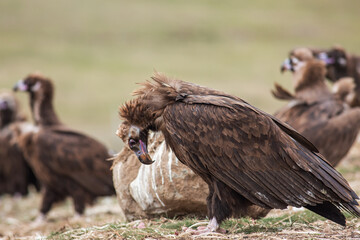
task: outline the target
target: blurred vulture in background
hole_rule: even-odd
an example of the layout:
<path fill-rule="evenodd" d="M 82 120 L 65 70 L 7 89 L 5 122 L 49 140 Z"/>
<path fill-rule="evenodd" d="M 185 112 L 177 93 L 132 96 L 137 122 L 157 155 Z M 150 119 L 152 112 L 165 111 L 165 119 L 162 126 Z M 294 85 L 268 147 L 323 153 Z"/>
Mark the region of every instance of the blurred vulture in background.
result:
<path fill-rule="evenodd" d="M 355 85 L 355 97 L 353 100 L 352 105 L 360 106 L 360 56 L 355 55 L 353 54 L 347 53 L 345 49 L 339 46 L 336 46 L 329 49 L 320 49 L 314 48 L 310 49 L 312 53 L 313 57 L 323 60 L 326 64 L 327 71 L 326 76 L 331 82 L 335 82 L 342 78 L 346 77 L 350 77 L 354 79 Z M 292 56 L 296 57 L 296 52 L 299 49 L 293 49 L 289 54 L 290 59 Z"/>
<path fill-rule="evenodd" d="M 5 91 L 1 91 L 0 94 L 0 194 L 20 195 L 23 196 L 27 195 L 29 190 L 29 186 L 33 185 L 38 191 L 40 186 L 33 172 L 25 160 L 23 153 L 19 148 L 16 142 L 14 128 L 15 128 L 21 125 L 32 125 L 24 121 L 25 119 L 19 112 L 19 105 L 17 100 L 11 92 Z"/>
<path fill-rule="evenodd" d="M 274 208 L 283 209 L 289 206 L 304 207 L 341 225 L 346 225 L 346 220 L 340 209 L 346 210 L 356 216 L 360 216 L 360 211 L 357 207 L 357 201 L 358 197 L 343 177 L 319 154 L 314 146 L 294 129 L 268 114 L 254 107 L 237 97 L 225 93 L 182 81 L 168 78 L 160 74 L 155 74 L 151 81 L 144 83 L 142 88 L 135 92 L 136 98 L 125 103 L 120 109 L 120 116 L 129 126 L 128 144 L 143 164 L 150 164 L 154 163 L 147 151 L 149 131 L 161 131 L 165 137 L 166 142 L 180 161 L 189 167 L 209 185 L 209 194 L 207 198 L 208 216 L 210 220 L 208 227 L 198 232 L 216 231 L 223 220 L 237 213 L 242 207 L 255 205 L 270 209 Z"/>
<path fill-rule="evenodd" d="M 39 219 L 44 219 L 46 214 L 50 209 L 53 203 L 60 201 L 69 196 L 73 199 L 76 213 L 81 215 L 84 211 L 86 203 L 92 203 L 95 198 L 99 196 L 113 195 L 115 192 L 112 181 L 112 177 L 110 169 L 111 163 L 106 161 L 109 157 L 106 147 L 97 141 L 83 134 L 72 129 L 61 123 L 53 107 L 53 102 L 54 88 L 51 80 L 40 75 L 33 74 L 20 81 L 15 85 L 14 90 L 29 92 L 30 104 L 34 121 L 36 125 L 36 129 L 27 132 L 23 131 L 21 135 L 20 145 L 24 152 L 27 159 L 34 170 L 35 174 L 42 184 L 44 189 Z"/>
<path fill-rule="evenodd" d="M 294 96 L 277 84 L 272 94 L 277 98 L 290 101 L 287 105 L 274 114 L 276 117 L 292 126 L 315 145 L 319 150 L 332 165 L 336 166 L 340 161 L 348 152 L 355 141 L 360 127 L 360 109 L 349 106 L 348 102 L 352 102 L 354 94 L 354 85 L 351 79 L 345 79 L 334 86 L 334 94 L 330 91 L 325 82 L 326 68 L 325 63 L 321 60 L 315 59 L 309 49 L 305 48 L 299 48 L 292 52 L 292 57 L 286 59 L 282 67 L 282 71 L 289 70 L 293 72 L 293 81 L 295 92 Z"/>

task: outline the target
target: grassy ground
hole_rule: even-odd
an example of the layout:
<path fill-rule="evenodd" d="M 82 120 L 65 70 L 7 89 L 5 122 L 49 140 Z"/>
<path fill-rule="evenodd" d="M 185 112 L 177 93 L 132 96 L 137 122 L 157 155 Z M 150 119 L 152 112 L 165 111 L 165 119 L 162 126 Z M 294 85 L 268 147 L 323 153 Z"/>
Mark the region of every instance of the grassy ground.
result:
<path fill-rule="evenodd" d="M 329 47 L 335 44 L 341 44 L 351 52 L 360 53 L 360 33 L 358 29 L 360 2 L 355 0 L 351 1 L 323 0 L 268 1 L 262 0 L 244 1 L 230 0 L 226 1 L 206 0 L 190 1 L 174 0 L 170 1 L 160 0 L 149 1 L 145 0 L 123 1 L 112 0 L 104 1 L 95 0 L 81 1 L 1 0 L 0 5 L 0 88 L 11 88 L 17 80 L 34 71 L 39 71 L 53 78 L 57 87 L 55 104 L 63 121 L 73 127 L 84 131 L 98 138 L 115 150 L 119 150 L 122 143 L 115 137 L 114 132 L 119 122 L 117 115 L 117 107 L 131 97 L 130 92 L 136 87 L 135 83 L 144 81 L 150 77 L 154 69 L 175 77 L 226 91 L 239 96 L 268 112 L 273 112 L 283 104 L 273 99 L 269 93 L 274 81 L 278 81 L 287 86 L 291 85 L 290 75 L 280 76 L 279 66 L 290 49 L 296 46 L 312 46 Z M 24 94 L 18 94 L 22 99 L 24 110 L 29 108 Z"/>

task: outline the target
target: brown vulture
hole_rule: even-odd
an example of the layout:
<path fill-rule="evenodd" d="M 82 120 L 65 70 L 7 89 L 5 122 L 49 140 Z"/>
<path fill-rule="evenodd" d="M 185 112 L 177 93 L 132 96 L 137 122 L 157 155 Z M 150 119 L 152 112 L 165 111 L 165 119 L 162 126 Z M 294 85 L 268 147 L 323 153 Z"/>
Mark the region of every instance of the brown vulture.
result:
<path fill-rule="evenodd" d="M 282 70 L 291 70 L 293 73 L 293 82 L 295 91 L 295 95 L 289 93 L 278 85 L 273 93 L 275 97 L 282 99 L 289 100 L 287 105 L 275 113 L 276 117 L 290 125 L 312 142 L 333 166 L 337 165 L 349 151 L 356 140 L 357 135 L 360 129 L 360 108 L 351 108 L 347 103 L 347 97 L 351 97 L 351 83 L 344 81 L 335 86 L 335 94 L 330 91 L 325 82 L 326 67 L 323 61 L 313 58 L 310 50 L 306 48 L 298 49 L 292 56 L 286 60 L 282 66 Z"/>
<path fill-rule="evenodd" d="M 142 163 L 149 164 L 153 163 L 147 151 L 147 144 L 149 131 L 160 131 L 164 134 L 166 142 L 180 161 L 189 167 L 209 185 L 209 194 L 207 198 L 208 216 L 210 221 L 206 231 L 214 231 L 218 229 L 221 222 L 229 216 L 236 215 L 238 210 L 246 206 L 257 205 L 261 207 L 271 209 L 275 208 L 283 209 L 289 206 L 304 207 L 345 227 L 346 219 L 339 209 L 343 209 L 359 217 L 360 211 L 357 207 L 357 201 L 358 197 L 346 181 L 318 152 L 314 146 L 294 129 L 272 116 L 256 108 L 239 98 L 219 91 L 178 80 L 168 78 L 160 74 L 155 74 L 150 81 L 144 83 L 142 88 L 135 92 L 136 98 L 125 103 L 119 110 L 120 117 L 130 125 L 128 145 L 134 152 Z"/>
<path fill-rule="evenodd" d="M 30 104 L 34 121 L 37 128 L 33 131 L 22 133 L 20 145 L 24 151 L 27 159 L 32 167 L 37 177 L 41 182 L 44 190 L 41 206 L 39 219 L 44 219 L 47 212 L 50 210 L 53 203 L 60 201 L 67 197 L 71 197 L 74 202 L 76 214 L 83 214 L 86 203 L 92 203 L 97 196 L 115 195 L 110 168 L 112 164 L 106 159 L 110 158 L 108 152 L 105 146 L 92 138 L 84 134 L 74 130 L 61 123 L 54 109 L 53 104 L 54 87 L 51 80 L 40 75 L 33 74 L 20 81 L 14 86 L 14 90 L 24 91 L 29 93 L 30 99 Z"/>
<path fill-rule="evenodd" d="M 7 91 L 2 91 L 0 94 L 0 195 L 2 194 L 19 195 L 24 196 L 28 194 L 29 186 L 33 185 L 39 191 L 39 183 L 30 167 L 25 160 L 23 152 L 19 148 L 16 142 L 16 134 L 13 129 L 21 125 L 30 125 L 30 123 L 24 122 L 25 118 L 20 114 L 18 101 L 12 93 Z"/>
<path fill-rule="evenodd" d="M 353 77 L 355 84 L 355 89 L 356 95 L 354 104 L 357 106 L 360 106 L 360 56 L 348 53 L 347 53 L 345 49 L 339 46 L 335 46 L 329 49 L 322 49 L 312 48 L 311 51 L 314 57 L 322 60 L 326 63 L 327 71 L 326 77 L 332 82 L 335 82 L 342 78 L 347 77 Z M 297 54 L 293 54 L 298 50 L 296 48 L 289 53 L 290 57 Z"/>

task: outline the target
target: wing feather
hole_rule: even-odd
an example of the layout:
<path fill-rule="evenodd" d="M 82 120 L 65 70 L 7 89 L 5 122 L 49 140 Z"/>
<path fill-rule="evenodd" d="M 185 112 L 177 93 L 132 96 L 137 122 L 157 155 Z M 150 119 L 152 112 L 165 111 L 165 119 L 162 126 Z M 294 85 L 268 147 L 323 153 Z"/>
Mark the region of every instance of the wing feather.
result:
<path fill-rule="evenodd" d="M 34 145 L 38 150 L 39 155 L 38 159 L 51 170 L 53 174 L 57 174 L 72 179 L 92 193 L 102 195 L 106 195 L 113 191 L 112 184 L 112 180 L 110 168 L 112 164 L 108 161 L 106 161 L 109 157 L 107 150 L 102 144 L 91 138 L 81 133 L 68 129 L 44 129 L 34 135 Z"/>
<path fill-rule="evenodd" d="M 196 172 L 207 173 L 209 178 L 215 178 L 223 182 L 254 203 L 264 207 L 284 208 L 288 205 L 297 206 L 312 205 L 326 201 L 348 203 L 358 198 L 344 178 L 338 173 L 317 153 L 317 149 L 305 138 L 286 124 L 244 102 L 224 96 L 193 96 L 189 95 L 181 102 L 174 103 L 166 108 L 164 112 L 164 119 L 167 131 L 174 134 L 166 134 L 167 138 L 177 157 Z M 182 151 L 177 150 L 177 145 L 186 150 L 186 154 Z"/>

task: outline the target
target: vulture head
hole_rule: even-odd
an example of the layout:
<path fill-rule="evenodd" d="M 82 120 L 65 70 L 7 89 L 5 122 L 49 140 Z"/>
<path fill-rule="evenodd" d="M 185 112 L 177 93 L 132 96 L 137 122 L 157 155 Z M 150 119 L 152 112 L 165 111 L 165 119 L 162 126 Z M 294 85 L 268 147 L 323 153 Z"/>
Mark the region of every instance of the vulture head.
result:
<path fill-rule="evenodd" d="M 18 101 L 15 97 L 11 92 L 6 91 L 2 91 L 0 94 L 0 123 L 1 127 L 2 127 L 18 119 L 22 117 L 18 114 L 19 105 Z"/>
<path fill-rule="evenodd" d="M 18 91 L 29 92 L 32 97 L 39 98 L 52 98 L 53 92 L 54 91 L 53 86 L 51 80 L 39 74 L 31 74 L 29 75 L 23 79 L 18 81 L 15 85 L 13 89 L 14 91 Z"/>
<path fill-rule="evenodd" d="M 32 114 L 36 125 L 50 126 L 58 124 L 62 124 L 61 123 L 56 114 L 52 104 L 54 93 L 54 86 L 51 80 L 39 74 L 31 74 L 23 79 L 18 81 L 15 85 L 13 89 L 15 91 L 20 91 L 28 93 L 30 98 L 30 105 Z"/>
<path fill-rule="evenodd" d="M 336 46 L 327 51 L 324 51 L 317 54 L 317 58 L 325 62 L 328 70 L 328 75 L 327 73 L 328 78 L 332 81 L 337 81 L 339 78 L 347 76 L 348 64 L 348 57 L 346 52 L 342 47 Z"/>
<path fill-rule="evenodd" d="M 120 107 L 119 112 L 120 118 L 124 121 L 117 130 L 117 134 L 137 156 L 141 163 L 146 164 L 151 164 L 154 162 L 149 155 L 147 149 L 149 131 L 159 131 L 164 129 L 163 113 L 167 104 L 173 103 L 186 97 L 185 93 L 179 93 L 181 85 L 179 81 L 172 79 L 168 79 L 163 75 L 159 73 L 156 73 L 152 78 L 153 82 L 149 81 L 143 83 L 141 88 L 134 92 L 138 97 L 125 103 L 124 105 Z M 157 88 L 157 92 L 153 90 Z"/>
<path fill-rule="evenodd" d="M 314 58 L 312 53 L 310 49 L 306 48 L 297 48 L 290 52 L 290 53 L 288 58 L 286 59 L 285 60 L 281 66 L 281 71 L 282 73 L 288 70 L 292 72 L 296 72 L 299 68 L 303 66 L 304 62 L 305 62 Z"/>
<path fill-rule="evenodd" d="M 127 121 L 124 121 L 119 127 L 119 128 L 116 133 L 124 142 L 135 154 L 138 158 L 141 163 L 148 165 L 153 163 L 153 162 L 148 152 L 147 147 L 148 133 L 148 129 L 144 129 L 139 126 L 134 125 L 130 125 Z"/>
<path fill-rule="evenodd" d="M 126 119 L 119 127 L 116 133 L 123 141 L 135 154 L 138 158 L 141 163 L 149 165 L 154 162 L 148 153 L 147 147 L 149 131 L 155 128 L 144 120 L 150 118 L 145 117 L 148 110 L 143 106 L 145 105 L 137 104 L 137 99 L 135 99 L 127 103 L 121 108 L 119 114 L 122 119 Z M 144 116 L 139 119 L 135 116 Z M 129 123 L 129 119 L 130 120 L 132 124 Z"/>
<path fill-rule="evenodd" d="M 323 84 L 325 79 L 326 71 L 326 67 L 325 63 L 321 60 L 315 59 L 311 50 L 307 48 L 297 48 L 290 53 L 290 57 L 285 60 L 281 67 L 281 71 L 283 72 L 287 70 L 293 72 L 293 79 L 295 91 L 299 90 L 319 84 Z"/>

